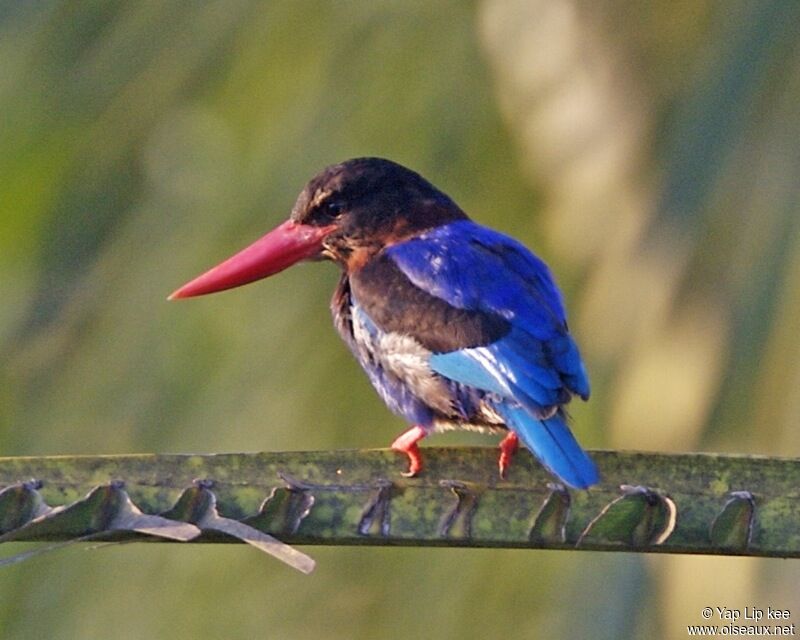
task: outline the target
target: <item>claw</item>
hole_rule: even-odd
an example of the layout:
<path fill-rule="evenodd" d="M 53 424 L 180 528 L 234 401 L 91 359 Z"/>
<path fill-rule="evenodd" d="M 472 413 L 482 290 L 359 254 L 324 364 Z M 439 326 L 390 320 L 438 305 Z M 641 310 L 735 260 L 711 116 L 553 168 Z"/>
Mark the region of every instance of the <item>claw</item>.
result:
<path fill-rule="evenodd" d="M 421 454 L 417 443 L 428 434 L 421 426 L 415 426 L 402 433 L 392 444 L 390 449 L 407 455 L 409 459 L 409 470 L 400 474 L 405 477 L 414 477 L 420 473 L 423 467 Z"/>
<path fill-rule="evenodd" d="M 409 450 L 405 452 L 408 456 L 409 460 L 409 471 L 401 472 L 401 476 L 409 478 L 417 476 L 422 469 L 422 459 L 417 445 L 413 445 Z"/>
<path fill-rule="evenodd" d="M 500 477 L 504 480 L 507 478 L 507 472 L 513 457 L 519 447 L 519 441 L 518 436 L 512 431 L 510 431 L 501 442 L 499 445 L 500 453 L 498 464 Z"/>

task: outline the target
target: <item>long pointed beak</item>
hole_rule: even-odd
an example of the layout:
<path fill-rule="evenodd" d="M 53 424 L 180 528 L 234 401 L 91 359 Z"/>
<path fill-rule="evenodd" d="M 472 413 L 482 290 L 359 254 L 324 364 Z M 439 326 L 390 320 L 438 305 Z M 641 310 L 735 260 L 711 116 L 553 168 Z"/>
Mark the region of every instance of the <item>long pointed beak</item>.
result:
<path fill-rule="evenodd" d="M 317 256 L 321 252 L 323 239 L 334 229 L 335 225 L 320 227 L 296 223 L 292 220 L 288 220 L 252 244 L 228 259 L 179 288 L 169 296 L 169 300 L 198 296 L 237 287 L 277 273 L 302 260 Z"/>

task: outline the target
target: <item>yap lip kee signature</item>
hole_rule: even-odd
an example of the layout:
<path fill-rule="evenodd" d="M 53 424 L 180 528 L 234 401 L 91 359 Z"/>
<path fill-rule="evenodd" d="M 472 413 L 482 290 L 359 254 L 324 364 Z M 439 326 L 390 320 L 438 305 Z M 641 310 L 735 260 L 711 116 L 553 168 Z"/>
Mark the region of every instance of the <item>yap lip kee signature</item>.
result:
<path fill-rule="evenodd" d="M 723 606 L 716 606 L 714 607 L 706 607 L 701 611 L 703 618 L 708 619 L 712 618 L 715 614 L 719 619 L 732 621 L 741 620 L 760 620 L 764 619 L 771 620 L 787 620 L 791 618 L 791 612 L 787 609 L 773 608 L 769 605 L 765 609 L 753 606 L 746 606 L 742 609 L 730 608 Z"/>

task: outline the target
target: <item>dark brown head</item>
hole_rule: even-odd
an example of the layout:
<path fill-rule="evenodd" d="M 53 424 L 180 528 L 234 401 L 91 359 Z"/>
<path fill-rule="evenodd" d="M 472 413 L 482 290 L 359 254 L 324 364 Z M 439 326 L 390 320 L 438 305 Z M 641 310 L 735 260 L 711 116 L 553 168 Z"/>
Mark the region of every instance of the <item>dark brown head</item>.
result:
<path fill-rule="evenodd" d="M 444 224 L 468 217 L 453 201 L 418 174 L 394 162 L 379 158 L 358 158 L 328 167 L 308 182 L 297 199 L 289 220 L 250 246 L 176 291 L 170 299 L 189 297 L 235 287 L 274 274 L 301 260 L 327 258 L 335 261 L 348 270 L 357 269 L 383 247 Z"/>
<path fill-rule="evenodd" d="M 384 246 L 397 242 L 426 230 L 466 216 L 450 198 L 418 174 L 394 162 L 379 158 L 358 158 L 328 167 L 316 176 L 305 186 L 293 208 L 291 219 L 298 223 L 316 226 L 336 225 L 336 229 L 326 236 L 323 242 L 323 256 L 352 267 Z"/>

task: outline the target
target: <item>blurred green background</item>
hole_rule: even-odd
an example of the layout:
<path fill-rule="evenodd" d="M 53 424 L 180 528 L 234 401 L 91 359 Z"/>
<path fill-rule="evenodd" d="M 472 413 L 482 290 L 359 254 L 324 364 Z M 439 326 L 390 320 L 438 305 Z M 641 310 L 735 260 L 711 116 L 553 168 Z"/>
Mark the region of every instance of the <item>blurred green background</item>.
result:
<path fill-rule="evenodd" d="M 551 263 L 567 296 L 572 323 L 593 378 L 593 400 L 574 409 L 577 434 L 590 447 L 675 451 L 708 450 L 799 456 L 800 437 L 800 1 L 486 0 L 482 2 L 128 1 L 0 2 L 0 454 L 7 455 L 78 453 L 250 451 L 386 446 L 405 425 L 386 411 L 330 326 L 327 304 L 338 273 L 331 265 L 305 265 L 257 285 L 181 304 L 165 302 L 168 292 L 285 219 L 304 181 L 328 164 L 359 155 L 384 155 L 420 171 L 477 219 L 522 239 Z M 0 638 L 507 638 L 681 638 L 705 606 L 778 606 L 800 616 L 800 565 L 793 561 L 540 551 L 312 548 L 319 570 L 307 578 L 242 546 L 129 545 L 102 551 L 70 550 L 0 570 Z M 455 434 L 429 443 L 495 444 L 492 439 Z"/>

